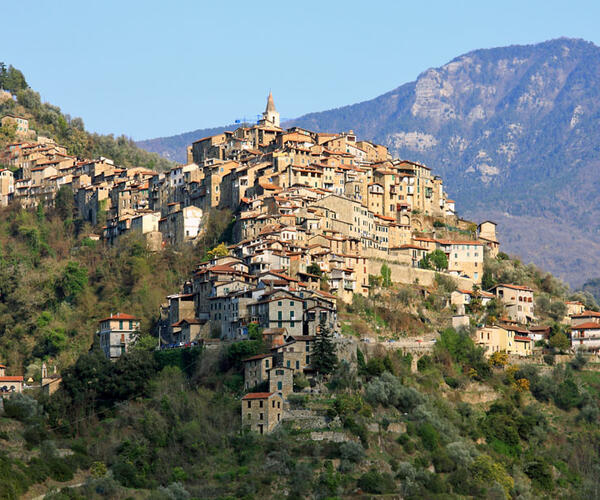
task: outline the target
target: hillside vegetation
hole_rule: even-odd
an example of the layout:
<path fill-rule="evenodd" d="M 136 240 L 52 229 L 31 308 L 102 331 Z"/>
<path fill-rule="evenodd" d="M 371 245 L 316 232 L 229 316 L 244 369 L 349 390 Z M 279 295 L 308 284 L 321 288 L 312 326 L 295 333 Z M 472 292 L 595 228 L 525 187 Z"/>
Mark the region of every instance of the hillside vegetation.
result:
<path fill-rule="evenodd" d="M 5 480 L 0 485 L 1 498 L 17 498 L 38 483 L 55 484 L 57 489 L 77 477 L 84 485 L 65 489 L 48 498 L 113 498 L 318 499 L 393 494 L 408 498 L 516 498 L 598 498 L 597 474 L 600 439 L 597 429 L 600 375 L 579 363 L 560 366 L 491 366 L 466 334 L 446 329 L 432 355 L 419 360 L 417 373 L 410 373 L 410 359 L 394 351 L 368 357 L 357 349 L 357 368 L 341 361 L 326 385 L 317 386 L 318 393 L 290 396 L 292 406 L 315 415 L 317 421 L 328 422 L 325 428 L 286 423 L 271 435 L 263 436 L 239 431 L 240 372 L 226 363 L 214 364 L 208 352 L 195 352 L 187 360 L 155 353 L 138 348 L 112 365 L 98 351 L 83 355 L 64 375 L 63 388 L 51 398 L 23 396 L 7 400 L 5 417 L 0 420 L 0 438 L 5 445 L 0 453 L 0 469 Z M 338 442 L 311 440 L 312 432 L 327 431 L 338 436 Z"/>
<path fill-rule="evenodd" d="M 0 100 L 0 118 L 9 113 L 29 119 L 29 128 L 35 130 L 40 135 L 53 139 L 59 144 L 67 148 L 69 154 L 82 158 L 97 158 L 101 156 L 110 158 L 123 167 L 143 166 L 152 169 L 163 170 L 171 167 L 172 163 L 166 159 L 156 154 L 150 153 L 136 146 L 132 140 L 124 135 L 117 137 L 86 132 L 82 118 L 73 118 L 62 113 L 59 107 L 41 101 L 40 94 L 29 87 L 23 74 L 12 66 L 6 67 L 4 63 L 0 63 L 0 89 L 4 89 L 16 96 L 16 101 L 12 99 Z M 0 150 L 7 144 L 17 139 L 13 131 L 2 128 L 0 132 Z M 119 128 L 117 123 L 114 128 Z"/>
<path fill-rule="evenodd" d="M 290 395 L 290 406 L 315 416 L 309 424 L 289 420 L 270 437 L 241 431 L 240 398 L 244 391 L 240 360 L 266 348 L 258 339 L 239 343 L 214 352 L 198 348 L 156 352 L 150 332 L 161 298 L 177 288 L 194 264 L 219 238 L 226 226 L 213 227 L 211 238 L 194 251 L 151 254 L 136 239 L 124 240 L 114 249 L 100 248 L 59 211 L 66 209 L 59 203 L 55 211 L 4 211 L 0 228 L 2 313 L 0 317 L 0 356 L 7 357 L 11 367 L 22 365 L 35 377 L 41 360 L 59 364 L 64 379 L 61 389 L 50 398 L 32 393 L 6 400 L 4 417 L 0 417 L 0 475 L 0 498 L 17 498 L 51 491 L 50 499 L 118 498 L 313 499 L 401 495 L 405 498 L 516 498 L 598 498 L 600 373 L 581 358 L 554 367 L 552 354 L 540 365 L 509 366 L 501 356 L 488 362 L 466 332 L 446 328 L 451 312 L 445 305 L 455 283 L 440 275 L 434 287 L 390 285 L 373 277 L 374 293 L 340 311 L 346 336 L 393 338 L 442 332 L 431 354 L 419 359 L 417 372 L 411 372 L 411 358 L 394 349 L 355 343 L 355 362 L 340 361 L 330 377 L 316 384 L 313 393 Z M 558 307 L 567 297 L 585 300 L 591 308 L 597 307 L 590 295 L 573 294 L 555 277 L 502 255 L 486 262 L 485 283 L 510 281 L 535 287 L 542 318 L 554 327 L 565 312 Z M 117 309 L 132 312 L 142 318 L 142 339 L 134 350 L 111 364 L 92 343 L 96 320 Z M 497 303 L 478 311 L 474 303 L 472 318 L 499 314 Z M 335 435 L 336 441 L 311 439 L 324 430 Z M 296 389 L 306 388 L 306 380 L 297 378 Z"/>

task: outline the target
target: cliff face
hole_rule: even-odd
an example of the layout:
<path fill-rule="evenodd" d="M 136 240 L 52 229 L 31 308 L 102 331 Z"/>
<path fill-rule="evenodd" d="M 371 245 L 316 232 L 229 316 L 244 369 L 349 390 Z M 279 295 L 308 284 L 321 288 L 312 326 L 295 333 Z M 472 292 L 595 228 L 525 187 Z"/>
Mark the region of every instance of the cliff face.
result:
<path fill-rule="evenodd" d="M 387 145 L 396 156 L 426 163 L 444 179 L 448 193 L 456 200 L 459 211 L 467 217 L 497 219 L 504 249 L 543 266 L 577 286 L 595 274 L 595 263 L 600 256 L 600 206 L 595 185 L 600 178 L 600 120 L 600 48 L 583 40 L 559 39 L 535 45 L 478 50 L 461 56 L 441 67 L 426 70 L 417 79 L 372 100 L 332 110 L 309 114 L 282 125 L 296 125 L 319 131 L 354 130 L 358 136 Z M 169 138 L 161 140 L 163 150 Z M 205 132 L 198 131 L 193 141 Z"/>

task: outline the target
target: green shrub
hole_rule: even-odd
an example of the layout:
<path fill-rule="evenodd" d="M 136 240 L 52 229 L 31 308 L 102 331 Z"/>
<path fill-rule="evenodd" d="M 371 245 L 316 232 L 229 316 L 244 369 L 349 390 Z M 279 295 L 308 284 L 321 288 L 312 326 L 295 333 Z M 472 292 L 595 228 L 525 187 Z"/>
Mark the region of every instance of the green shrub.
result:
<path fill-rule="evenodd" d="M 365 492 L 375 494 L 380 494 L 393 493 L 396 489 L 395 483 L 391 475 L 387 473 L 381 473 L 374 469 L 372 469 L 365 473 L 359 478 L 357 483 L 359 488 Z"/>
<path fill-rule="evenodd" d="M 347 442 L 341 444 L 339 449 L 341 458 L 348 461 L 352 463 L 360 463 L 365 457 L 365 452 L 363 447 L 359 443 L 351 442 Z"/>
<path fill-rule="evenodd" d="M 431 357 L 428 355 L 423 355 L 417 362 L 417 368 L 419 372 L 422 372 L 427 370 L 433 366 L 433 362 Z"/>
<path fill-rule="evenodd" d="M 41 412 L 41 408 L 36 400 L 30 396 L 22 393 L 14 393 L 11 397 L 4 400 L 4 412 L 7 417 L 16 419 L 20 421 L 25 422 L 37 416 Z"/>
<path fill-rule="evenodd" d="M 293 409 L 297 409 L 305 407 L 308 401 L 308 397 L 307 395 L 299 394 L 289 394 L 288 397 L 288 401 Z"/>
<path fill-rule="evenodd" d="M 570 378 L 565 380 L 558 386 L 554 396 L 554 401 L 558 407 L 564 410 L 568 410 L 578 405 L 581 400 L 581 396 L 578 388 L 574 381 Z"/>
<path fill-rule="evenodd" d="M 527 475 L 538 488 L 547 491 L 552 491 L 554 488 L 554 484 L 550 467 L 546 460 L 540 457 L 536 457 L 525 465 L 524 471 Z"/>
<path fill-rule="evenodd" d="M 437 473 L 446 473 L 451 472 L 456 469 L 456 464 L 454 460 L 450 457 L 446 451 L 442 450 L 437 450 L 432 456 L 432 462 L 434 466 Z"/>
<path fill-rule="evenodd" d="M 427 450 L 432 451 L 436 449 L 439 445 L 440 437 L 436 429 L 429 423 L 422 423 L 418 428 L 418 434 L 424 446 Z"/>
<path fill-rule="evenodd" d="M 46 465 L 48 469 L 49 476 L 53 479 L 57 481 L 63 482 L 70 481 L 74 475 L 74 471 L 72 467 L 64 460 L 60 458 L 51 458 L 46 460 Z"/>

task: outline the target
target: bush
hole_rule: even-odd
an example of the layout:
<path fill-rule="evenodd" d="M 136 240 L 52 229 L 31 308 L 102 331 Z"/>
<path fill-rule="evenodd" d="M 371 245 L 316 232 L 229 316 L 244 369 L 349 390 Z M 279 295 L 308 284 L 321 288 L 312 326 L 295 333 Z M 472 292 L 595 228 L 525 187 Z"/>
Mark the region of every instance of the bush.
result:
<path fill-rule="evenodd" d="M 437 473 L 446 473 L 451 472 L 456 469 L 456 463 L 443 449 L 434 453 L 432 457 L 432 462 L 434 466 Z"/>
<path fill-rule="evenodd" d="M 380 494 L 393 493 L 396 489 L 395 483 L 391 475 L 387 473 L 381 473 L 376 470 L 372 469 L 361 476 L 358 480 L 358 487 L 365 492 L 375 494 Z"/>
<path fill-rule="evenodd" d="M 436 449 L 439 445 L 440 437 L 436 429 L 429 423 L 422 423 L 418 428 L 417 432 L 422 441 L 423 445 L 427 450 L 432 451 Z"/>
<path fill-rule="evenodd" d="M 449 376 L 445 376 L 444 379 L 446 383 L 450 388 L 455 389 L 459 388 L 461 385 L 461 381 L 458 379 L 454 377 Z"/>
<path fill-rule="evenodd" d="M 4 412 L 7 417 L 16 419 L 20 421 L 25 422 L 37 416 L 42 411 L 37 401 L 32 397 L 22 393 L 14 393 L 11 397 L 4 400 Z"/>
<path fill-rule="evenodd" d="M 359 443 L 351 442 L 347 442 L 340 445 L 340 457 L 344 460 L 346 460 L 352 463 L 359 463 L 363 460 L 365 456 L 365 452 L 363 447 Z"/>
<path fill-rule="evenodd" d="M 297 409 L 305 407 L 305 406 L 308 401 L 308 397 L 307 395 L 297 394 L 289 394 L 287 399 L 293 409 Z"/>
<path fill-rule="evenodd" d="M 525 465 L 524 471 L 527 475 L 538 488 L 546 491 L 550 491 L 554 489 L 554 485 L 552 475 L 549 464 L 543 458 L 537 457 Z"/>
<path fill-rule="evenodd" d="M 74 470 L 69 465 L 66 461 L 59 458 L 50 458 L 46 460 L 46 466 L 48 470 L 50 477 L 55 480 L 62 482 L 70 481 L 74 475 Z"/>
<path fill-rule="evenodd" d="M 393 406 L 403 412 L 407 412 L 411 411 L 424 401 L 423 396 L 413 388 L 402 385 L 399 379 L 390 373 L 384 373 L 382 376 L 369 382 L 366 388 L 365 397 L 368 402 L 374 405 L 379 404 L 383 406 Z"/>
<path fill-rule="evenodd" d="M 553 366 L 555 361 L 555 356 L 552 354 L 545 354 L 543 357 L 545 363 L 550 366 Z"/>
<path fill-rule="evenodd" d="M 570 342 L 566 335 L 562 332 L 559 332 L 552 336 L 549 341 L 549 345 L 554 349 L 560 352 L 564 352 L 570 348 Z"/>
<path fill-rule="evenodd" d="M 448 444 L 446 448 L 448 456 L 459 466 L 469 466 L 478 455 L 477 450 L 471 445 L 461 441 L 459 441 Z"/>
<path fill-rule="evenodd" d="M 433 366 L 433 363 L 431 358 L 429 355 L 425 355 L 420 358 L 419 359 L 417 363 L 417 368 L 419 372 L 421 372 L 425 371 Z"/>
<path fill-rule="evenodd" d="M 587 364 L 587 360 L 581 350 L 578 350 L 574 358 L 570 361 L 570 365 L 573 369 L 578 371 L 582 370 L 585 365 Z"/>
<path fill-rule="evenodd" d="M 564 410 L 568 410 L 578 405 L 581 400 L 581 396 L 578 387 L 572 379 L 566 379 L 558 386 L 554 396 L 555 405 Z"/>

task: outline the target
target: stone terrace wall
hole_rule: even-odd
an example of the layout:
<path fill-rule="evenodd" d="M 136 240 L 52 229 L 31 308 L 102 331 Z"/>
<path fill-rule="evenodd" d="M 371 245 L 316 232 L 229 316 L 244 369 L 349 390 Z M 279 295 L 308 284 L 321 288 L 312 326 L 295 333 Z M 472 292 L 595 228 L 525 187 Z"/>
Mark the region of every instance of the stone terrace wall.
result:
<path fill-rule="evenodd" d="M 419 285 L 430 287 L 435 283 L 435 278 L 436 272 L 431 270 L 422 269 L 387 261 L 370 259 L 368 261 L 368 273 L 374 275 L 380 275 L 382 264 L 385 262 L 391 270 L 391 278 L 393 282 L 405 284 L 413 284 L 418 282 Z M 459 288 L 471 290 L 474 283 L 470 278 L 457 277 L 444 274 L 454 279 Z"/>

